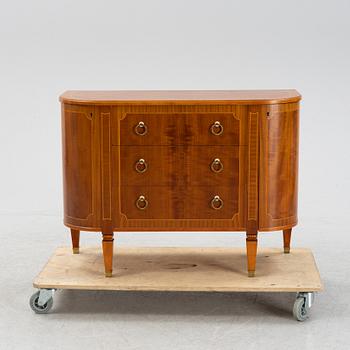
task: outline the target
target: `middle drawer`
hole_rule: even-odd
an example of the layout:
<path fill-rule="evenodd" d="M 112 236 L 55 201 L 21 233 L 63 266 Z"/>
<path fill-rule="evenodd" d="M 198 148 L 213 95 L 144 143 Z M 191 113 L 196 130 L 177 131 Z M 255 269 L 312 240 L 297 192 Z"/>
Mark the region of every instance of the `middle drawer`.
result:
<path fill-rule="evenodd" d="M 184 186 L 188 185 L 195 186 L 231 186 L 239 181 L 240 153 L 241 146 L 131 146 L 113 146 L 113 162 L 120 160 L 120 180 L 122 186 Z"/>

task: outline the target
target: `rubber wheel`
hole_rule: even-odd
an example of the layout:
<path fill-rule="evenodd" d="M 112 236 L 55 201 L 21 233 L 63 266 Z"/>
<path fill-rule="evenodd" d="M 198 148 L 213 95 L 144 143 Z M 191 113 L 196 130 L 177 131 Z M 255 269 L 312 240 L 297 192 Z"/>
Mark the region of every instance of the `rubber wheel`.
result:
<path fill-rule="evenodd" d="M 308 317 L 308 310 L 305 305 L 305 299 L 302 297 L 300 297 L 295 300 L 293 308 L 293 314 L 296 320 L 301 321 L 301 322 L 306 320 Z"/>
<path fill-rule="evenodd" d="M 44 305 L 40 306 L 38 303 L 40 291 L 37 291 L 31 296 L 30 301 L 29 303 L 31 308 L 35 313 L 40 314 L 44 314 L 49 312 L 53 305 L 53 298 L 51 297 Z"/>

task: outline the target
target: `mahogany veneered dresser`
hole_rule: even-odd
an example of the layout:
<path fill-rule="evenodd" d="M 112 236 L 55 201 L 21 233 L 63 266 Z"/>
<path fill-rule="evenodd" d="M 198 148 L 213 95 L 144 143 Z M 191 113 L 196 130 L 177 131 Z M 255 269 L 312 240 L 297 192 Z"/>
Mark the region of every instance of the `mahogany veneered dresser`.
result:
<path fill-rule="evenodd" d="M 283 231 L 284 252 L 289 253 L 292 228 L 297 222 L 298 148 L 299 111 L 300 94 L 295 90 L 263 90 L 259 91 L 68 91 L 61 95 L 62 113 L 64 194 L 64 222 L 71 230 L 73 252 L 78 254 L 80 231 L 97 231 L 103 234 L 102 244 L 106 276 L 112 276 L 114 232 L 131 231 L 245 231 L 246 238 L 248 276 L 254 276 L 256 261 L 258 231 Z"/>

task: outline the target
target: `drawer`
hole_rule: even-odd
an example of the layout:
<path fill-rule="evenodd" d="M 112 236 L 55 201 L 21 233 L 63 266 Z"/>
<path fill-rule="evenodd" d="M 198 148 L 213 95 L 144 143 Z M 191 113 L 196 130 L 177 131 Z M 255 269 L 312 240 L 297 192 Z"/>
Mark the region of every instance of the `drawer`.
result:
<path fill-rule="evenodd" d="M 185 149 L 184 164 L 184 171 L 187 184 L 191 186 L 238 186 L 239 176 L 240 162 L 244 163 L 246 151 L 246 147 L 242 146 L 193 146 Z"/>
<path fill-rule="evenodd" d="M 178 163 L 182 154 L 177 147 L 171 146 L 123 146 L 119 147 L 113 147 L 113 159 L 118 160 L 118 152 L 120 149 L 120 168 L 121 184 L 124 186 L 138 185 L 147 186 L 169 186 L 178 181 Z"/>
<path fill-rule="evenodd" d="M 137 114 L 127 113 L 125 117 L 121 120 L 114 118 L 112 124 L 112 144 L 115 145 L 211 145 L 237 145 L 241 144 L 240 139 L 240 121 L 235 113 L 184 113 L 170 114 L 172 113 Z"/>
<path fill-rule="evenodd" d="M 179 193 L 170 187 L 157 187 L 135 186 L 124 186 L 120 188 L 120 197 L 121 212 L 125 215 L 127 219 L 164 219 L 177 218 L 181 216 L 184 210 L 179 205 L 180 199 Z"/>
<path fill-rule="evenodd" d="M 190 187 L 187 191 L 184 202 L 184 218 L 191 219 L 232 219 L 234 215 L 238 213 L 238 192 L 239 190 L 238 185 L 230 187 L 226 186 L 210 187 L 205 186 L 197 187 Z"/>
<path fill-rule="evenodd" d="M 193 187 L 189 188 L 183 187 L 153 187 L 131 186 L 126 186 L 121 188 L 121 212 L 129 219 L 232 219 L 238 212 L 238 186 L 226 187 L 222 186 L 218 187 Z"/>
<path fill-rule="evenodd" d="M 122 186 L 131 186 L 136 185 L 151 186 L 232 186 L 238 183 L 239 179 L 240 157 L 244 162 L 245 148 L 247 147 L 229 146 L 124 146 L 113 147 L 113 160 L 119 159 L 119 150 L 120 152 L 120 173 Z"/>

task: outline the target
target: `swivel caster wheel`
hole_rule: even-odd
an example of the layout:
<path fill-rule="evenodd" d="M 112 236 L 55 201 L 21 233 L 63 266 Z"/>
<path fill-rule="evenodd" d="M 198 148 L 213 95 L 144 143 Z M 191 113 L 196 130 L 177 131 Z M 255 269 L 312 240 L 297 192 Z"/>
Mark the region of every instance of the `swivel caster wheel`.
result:
<path fill-rule="evenodd" d="M 312 305 L 314 298 L 314 293 L 310 292 L 305 292 L 301 293 L 298 293 L 293 307 L 293 315 L 296 320 L 302 322 L 309 318 L 309 311 Z"/>
<path fill-rule="evenodd" d="M 33 294 L 30 299 L 29 303 L 31 308 L 35 313 L 40 314 L 44 314 L 48 313 L 51 309 L 53 305 L 53 294 L 54 290 L 50 289 L 41 289 Z"/>

